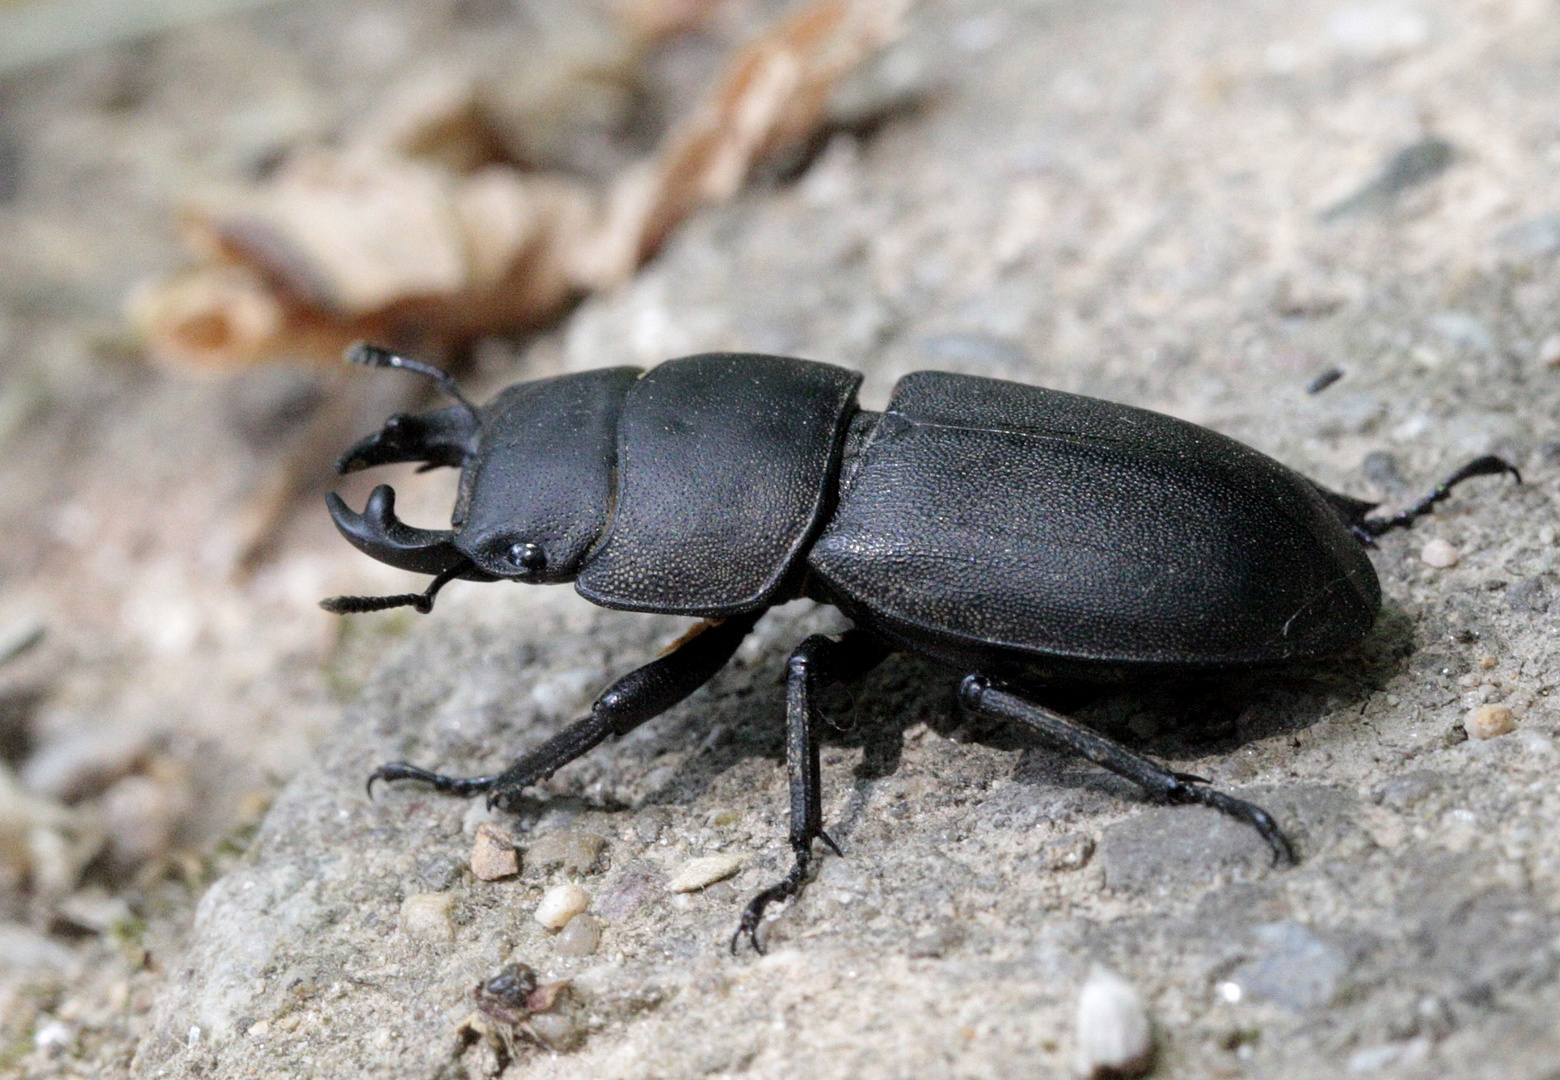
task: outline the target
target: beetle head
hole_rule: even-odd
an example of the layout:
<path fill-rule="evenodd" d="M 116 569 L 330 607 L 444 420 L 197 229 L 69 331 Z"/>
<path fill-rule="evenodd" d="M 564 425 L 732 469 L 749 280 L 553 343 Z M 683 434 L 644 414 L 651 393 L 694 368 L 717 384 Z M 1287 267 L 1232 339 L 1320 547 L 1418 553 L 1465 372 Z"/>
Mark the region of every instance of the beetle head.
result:
<path fill-rule="evenodd" d="M 450 530 L 426 530 L 404 524 L 394 514 L 394 490 L 378 486 L 360 515 L 333 494 L 327 498 L 332 517 L 345 538 L 363 553 L 395 567 L 437 576 L 428 593 L 384 598 L 334 598 L 325 605 L 335 611 L 361 611 L 408 604 L 427 611 L 438 588 L 452 578 L 550 583 L 570 581 L 606 527 L 611 504 L 617 419 L 624 399 L 639 374 L 634 368 L 605 369 L 517 384 L 478 409 L 467 401 L 444 373 L 368 347 L 354 347 L 348 358 L 382 367 L 402 367 L 435 376 L 462 404 L 415 416 L 396 414 L 379 432 L 355 444 L 337 463 L 341 473 L 394 462 L 421 462 L 427 468 L 449 466 L 463 469 Z"/>

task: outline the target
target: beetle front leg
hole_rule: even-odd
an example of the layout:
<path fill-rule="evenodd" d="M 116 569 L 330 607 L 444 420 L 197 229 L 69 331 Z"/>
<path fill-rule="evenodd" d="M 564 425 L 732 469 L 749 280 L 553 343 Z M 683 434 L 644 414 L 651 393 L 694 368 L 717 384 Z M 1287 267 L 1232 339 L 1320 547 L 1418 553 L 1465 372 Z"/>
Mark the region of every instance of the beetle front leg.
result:
<path fill-rule="evenodd" d="M 1016 722 L 1042 734 L 1046 738 L 1135 783 L 1156 797 L 1173 804 L 1195 803 L 1208 806 L 1253 826 L 1272 849 L 1275 865 L 1291 865 L 1297 861 L 1293 847 L 1269 813 L 1262 808 L 1206 786 L 1198 778 L 1175 772 L 1130 750 L 1086 726 L 999 687 L 982 675 L 970 675 L 961 682 L 959 698 L 966 710 L 1002 720 Z"/>
<path fill-rule="evenodd" d="M 370 796 L 374 781 L 415 780 L 429 784 L 438 792 L 466 797 L 487 792 L 489 805 L 510 809 L 526 787 L 542 780 L 612 736 L 622 736 L 683 700 L 704 684 L 727 663 L 762 612 L 756 612 L 700 624 L 662 656 L 619 679 L 593 704 L 590 715 L 576 722 L 498 774 L 467 778 L 449 777 L 398 761 L 380 766 L 368 779 Z"/>
<path fill-rule="evenodd" d="M 816 702 L 823 682 L 847 681 L 864 674 L 888 655 L 889 649 L 881 641 L 858 629 L 851 629 L 838 639 L 816 634 L 805 639 L 789 657 L 787 669 L 787 737 L 786 752 L 790 800 L 790 845 L 796 859 L 785 879 L 757 894 L 747 907 L 730 943 L 733 953 L 744 936 L 762 953 L 756 932 L 768 905 L 798 895 L 814 862 L 813 840 L 821 840 L 838 855 L 842 854 L 838 846 L 822 829 L 819 728 L 822 718 Z"/>

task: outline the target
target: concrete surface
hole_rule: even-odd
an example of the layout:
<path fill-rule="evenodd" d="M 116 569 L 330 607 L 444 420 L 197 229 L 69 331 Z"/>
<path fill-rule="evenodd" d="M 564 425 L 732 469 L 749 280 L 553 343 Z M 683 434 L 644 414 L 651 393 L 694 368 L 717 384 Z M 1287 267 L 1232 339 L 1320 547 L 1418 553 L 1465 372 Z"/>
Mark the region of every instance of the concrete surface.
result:
<path fill-rule="evenodd" d="M 1560 285 L 1560 9 L 1539 0 L 1350 5 L 952 2 L 927 6 L 882 73 L 924 87 L 924 101 L 868 138 L 839 136 L 798 180 L 701 218 L 630 288 L 589 304 L 527 355 L 530 372 L 637 363 L 715 347 L 794 353 L 861 367 L 872 407 L 902 373 L 927 366 L 1021 379 L 1169 411 L 1239 437 L 1335 488 L 1401 505 L 1470 455 L 1495 449 L 1521 464 L 1528 482 L 1474 481 L 1410 534 L 1389 536 L 1374 557 L 1389 601 L 1373 636 L 1338 662 L 1175 694 L 1125 692 L 1092 702 L 1083 716 L 1272 809 L 1299 842 L 1301 866 L 1272 871 L 1251 835 L 1204 810 L 1150 807 L 1128 787 L 998 729 L 964 727 L 944 675 L 908 658 L 891 661 L 855 692 L 855 725 L 825 746 L 825 821 L 846 850 L 772 927 L 766 958 L 724 948 L 745 898 L 785 870 L 780 673 L 789 646 L 838 619 L 802 603 L 771 613 L 728 671 L 662 720 L 564 770 L 522 814 L 497 818 L 523 848 L 519 878 L 482 883 L 464 868 L 482 810 L 403 786 L 366 800 L 361 778 L 389 756 L 457 771 L 495 768 L 576 716 L 605 681 L 654 655 L 684 623 L 594 611 L 565 592 L 457 585 L 394 652 L 278 801 L 239 866 L 209 889 L 135 1061 L 136 1076 L 847 1077 L 1033 1077 L 1067 1073 L 1075 995 L 1096 961 L 1128 978 L 1145 998 L 1159 1041 L 1157 1077 L 1551 1077 L 1560 1047 L 1560 851 L 1555 648 L 1560 372 L 1549 366 Z M 513 1058 L 460 1031 L 478 985 L 512 960 L 574 985 L 572 1011 Z M 593 956 L 566 956 L 531 914 L 544 889 L 568 879 L 586 888 L 603 935 Z M 664 885 L 687 860 L 724 851 L 746 860 L 735 878 L 683 896 Z M 525 850 L 559 832 L 605 840 L 591 864 L 532 866 Z M 1463 713 L 1491 700 L 1512 706 L 1517 730 L 1486 742 L 1463 738 Z M 1455 568 L 1431 570 L 1418 553 L 1435 536 L 1461 553 Z M 1334 365 L 1344 378 L 1315 396 L 1305 386 Z"/>

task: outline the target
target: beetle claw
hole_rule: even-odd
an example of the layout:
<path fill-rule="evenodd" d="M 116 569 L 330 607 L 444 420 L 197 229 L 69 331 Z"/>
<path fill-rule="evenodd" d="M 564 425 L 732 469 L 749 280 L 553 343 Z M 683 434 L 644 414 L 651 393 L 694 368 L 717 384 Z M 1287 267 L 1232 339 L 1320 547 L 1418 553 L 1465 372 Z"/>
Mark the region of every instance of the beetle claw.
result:
<path fill-rule="evenodd" d="M 379 766 L 369 776 L 367 782 L 368 795 L 372 799 L 372 786 L 375 781 L 415 780 L 428 784 L 440 793 L 461 796 L 470 796 L 489 790 L 499 777 L 491 775 L 467 778 L 452 777 L 436 773 L 402 762 L 390 762 Z"/>
<path fill-rule="evenodd" d="M 740 941 L 745 935 L 759 954 L 765 953 L 758 939 L 758 929 L 762 922 L 765 909 L 774 902 L 793 898 L 800 893 L 814 861 L 810 842 L 793 842 L 795 861 L 784 879 L 757 894 L 745 908 L 739 925 L 731 940 L 731 948 L 734 955 Z M 825 841 L 837 854 L 841 854 L 834 842 L 819 830 L 817 836 Z"/>

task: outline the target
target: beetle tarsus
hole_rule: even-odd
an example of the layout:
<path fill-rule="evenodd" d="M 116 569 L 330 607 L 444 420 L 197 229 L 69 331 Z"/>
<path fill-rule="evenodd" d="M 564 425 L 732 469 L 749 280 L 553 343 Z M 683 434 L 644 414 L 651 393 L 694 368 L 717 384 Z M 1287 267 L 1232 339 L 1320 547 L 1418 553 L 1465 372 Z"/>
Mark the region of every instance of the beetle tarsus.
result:
<path fill-rule="evenodd" d="M 427 770 L 402 762 L 390 762 L 377 767 L 367 780 L 367 791 L 370 799 L 373 795 L 373 784 L 377 781 L 390 782 L 404 780 L 413 780 L 427 784 L 439 793 L 467 797 L 487 791 L 499 777 L 494 775 L 465 778 L 452 777 Z"/>
<path fill-rule="evenodd" d="M 731 952 L 735 955 L 742 939 L 746 937 L 756 952 L 762 955 L 765 951 L 758 936 L 758 929 L 762 922 L 764 912 L 770 904 L 795 897 L 801 890 L 816 859 L 810 843 L 794 845 L 795 860 L 791 869 L 783 880 L 763 890 L 752 899 L 744 910 L 740 923 L 730 942 Z M 830 848 L 835 846 L 829 841 Z"/>
<path fill-rule="evenodd" d="M 1271 848 L 1274 866 L 1291 866 L 1297 864 L 1298 859 L 1292 844 L 1269 813 L 1260 807 L 1211 788 L 1185 784 L 1167 794 L 1167 801 L 1176 804 L 1197 804 L 1210 807 L 1252 826 Z"/>
<path fill-rule="evenodd" d="M 1207 786 L 1202 778 L 1175 772 L 1119 744 L 1084 725 L 1027 700 L 1003 688 L 984 676 L 976 674 L 966 677 L 960 685 L 959 699 L 966 710 L 998 719 L 1019 723 L 1037 732 L 1051 742 L 1080 755 L 1142 787 L 1160 800 L 1174 804 L 1198 804 L 1208 806 L 1252 826 L 1272 849 L 1275 865 L 1293 865 L 1297 860 L 1294 848 L 1270 814 L 1259 807 Z"/>

